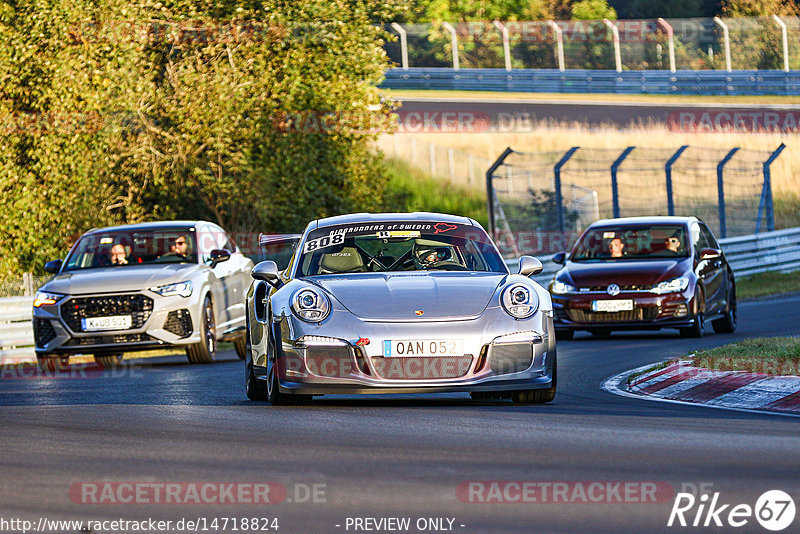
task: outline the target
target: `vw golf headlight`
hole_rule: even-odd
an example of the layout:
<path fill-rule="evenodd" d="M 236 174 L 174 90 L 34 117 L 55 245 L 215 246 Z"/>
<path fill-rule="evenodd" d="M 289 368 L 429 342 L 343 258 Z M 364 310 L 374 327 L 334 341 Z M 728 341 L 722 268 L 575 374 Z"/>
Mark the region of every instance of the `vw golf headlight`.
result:
<path fill-rule="evenodd" d="M 315 289 L 308 288 L 301 290 L 294 294 L 292 301 L 292 309 L 296 316 L 305 321 L 310 322 L 319 322 L 325 319 L 330 312 L 330 302 L 327 296 L 323 293 Z"/>
<path fill-rule="evenodd" d="M 569 293 L 576 292 L 576 288 L 573 286 L 557 280 L 552 283 L 551 293 L 560 295 Z"/>
<path fill-rule="evenodd" d="M 183 297 L 188 297 L 192 294 L 193 288 L 191 281 L 182 282 L 151 288 L 150 290 L 164 297 L 169 296 L 179 295 Z"/>
<path fill-rule="evenodd" d="M 688 287 L 689 283 L 688 277 L 681 277 L 661 282 L 651 288 L 650 292 L 657 294 L 663 294 L 683 291 Z"/>
<path fill-rule="evenodd" d="M 530 317 L 537 311 L 539 302 L 537 293 L 527 286 L 520 284 L 514 284 L 504 289 L 501 296 L 501 300 L 503 307 L 508 314 L 517 319 L 525 319 Z"/>
<path fill-rule="evenodd" d="M 33 303 L 33 308 L 38 308 L 44 305 L 53 305 L 66 295 L 41 291 L 38 291 L 35 295 Z"/>

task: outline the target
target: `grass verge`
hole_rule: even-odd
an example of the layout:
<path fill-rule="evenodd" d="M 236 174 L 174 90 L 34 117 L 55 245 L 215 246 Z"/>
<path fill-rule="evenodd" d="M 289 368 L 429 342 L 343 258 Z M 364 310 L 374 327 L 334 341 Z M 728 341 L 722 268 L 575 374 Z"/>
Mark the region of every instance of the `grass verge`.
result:
<path fill-rule="evenodd" d="M 736 290 L 738 298 L 743 300 L 784 293 L 796 292 L 800 292 L 800 270 L 795 272 L 785 273 L 771 272 L 758 274 L 736 279 Z"/>
<path fill-rule="evenodd" d="M 764 373 L 774 375 L 800 375 L 800 338 L 784 337 L 773 337 L 771 338 L 750 338 L 737 343 L 704 351 L 697 352 L 694 358 L 694 366 L 723 371 L 740 371 Z"/>
<path fill-rule="evenodd" d="M 386 162 L 390 177 L 386 195 L 388 207 L 398 212 L 428 211 L 472 217 L 484 226 L 488 226 L 488 220 L 485 195 L 481 191 L 451 184 L 440 179 L 432 179 L 420 170 L 411 166 L 403 160 L 388 158 Z"/>

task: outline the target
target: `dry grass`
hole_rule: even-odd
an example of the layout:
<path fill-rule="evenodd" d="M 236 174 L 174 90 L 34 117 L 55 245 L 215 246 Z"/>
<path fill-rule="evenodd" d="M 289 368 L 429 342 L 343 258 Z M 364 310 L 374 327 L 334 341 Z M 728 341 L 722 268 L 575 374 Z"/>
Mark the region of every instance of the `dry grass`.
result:
<path fill-rule="evenodd" d="M 787 145 L 785 150 L 772 165 L 773 190 L 776 196 L 786 193 L 795 195 L 800 189 L 800 134 L 762 133 L 688 133 L 672 131 L 662 125 L 651 124 L 623 130 L 610 126 L 602 128 L 591 128 L 578 124 L 567 125 L 539 124 L 527 132 L 505 133 L 462 133 L 449 135 L 439 133 L 413 134 L 419 147 L 425 147 L 432 143 L 439 147 L 446 147 L 472 154 L 482 162 L 495 159 L 507 146 L 522 152 L 564 151 L 573 146 L 622 150 L 627 145 L 648 148 L 675 149 L 683 145 L 714 148 L 720 151 L 736 147 L 767 152 L 772 151 L 782 143 Z M 384 136 L 380 144 L 384 147 L 391 146 L 391 136 Z M 398 134 L 404 138 L 411 138 L 412 134 Z"/>
<path fill-rule="evenodd" d="M 738 371 L 757 372 L 775 375 L 800 375 L 800 338 L 774 338 L 753 338 L 729 345 L 697 353 L 694 358 L 694 366 L 724 371 Z"/>

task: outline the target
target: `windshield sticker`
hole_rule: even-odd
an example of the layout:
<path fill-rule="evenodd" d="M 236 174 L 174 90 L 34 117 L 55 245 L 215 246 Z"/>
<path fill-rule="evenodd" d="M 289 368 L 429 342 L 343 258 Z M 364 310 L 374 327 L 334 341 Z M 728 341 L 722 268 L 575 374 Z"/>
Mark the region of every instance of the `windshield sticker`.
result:
<path fill-rule="evenodd" d="M 100 240 L 100 244 L 102 245 L 106 244 L 110 244 L 113 242 L 113 238 L 111 237 L 102 237 Z"/>
<path fill-rule="evenodd" d="M 615 232 L 611 231 L 613 232 L 604 232 L 603 235 L 603 239 L 613 239 L 615 236 Z"/>
<path fill-rule="evenodd" d="M 456 229 L 457 227 L 456 225 L 445 223 L 438 223 L 434 225 L 434 234 L 438 234 L 447 232 Z"/>
<path fill-rule="evenodd" d="M 421 236 L 421 231 L 379 231 L 376 235 L 379 239 L 398 238 L 417 238 Z"/>

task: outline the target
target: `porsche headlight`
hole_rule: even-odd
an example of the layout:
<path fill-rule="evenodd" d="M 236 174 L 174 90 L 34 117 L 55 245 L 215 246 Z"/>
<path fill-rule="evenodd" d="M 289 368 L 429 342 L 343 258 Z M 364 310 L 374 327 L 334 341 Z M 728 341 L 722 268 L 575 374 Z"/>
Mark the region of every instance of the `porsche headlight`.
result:
<path fill-rule="evenodd" d="M 191 296 L 193 290 L 192 281 L 186 281 L 152 288 L 150 290 L 164 297 L 169 296 L 179 295 L 183 297 L 187 297 Z"/>
<path fill-rule="evenodd" d="M 552 294 L 556 294 L 560 295 L 569 293 L 576 292 L 576 288 L 573 286 L 557 280 L 553 282 L 551 290 Z"/>
<path fill-rule="evenodd" d="M 292 302 L 292 311 L 301 319 L 308 322 L 319 322 L 325 319 L 330 312 L 330 302 L 326 295 L 320 291 L 310 288 L 300 290 L 293 295 Z"/>
<path fill-rule="evenodd" d="M 33 308 L 38 308 L 45 305 L 52 305 L 54 304 L 64 297 L 64 295 L 55 293 L 51 293 L 42 291 L 38 291 L 35 295 L 33 303 Z"/>
<path fill-rule="evenodd" d="M 650 292 L 657 294 L 663 294 L 683 291 L 688 287 L 689 283 L 688 277 L 681 277 L 661 282 L 651 288 Z"/>
<path fill-rule="evenodd" d="M 517 319 L 525 319 L 530 317 L 537 311 L 539 302 L 536 292 L 527 286 L 522 284 L 514 284 L 504 289 L 501 296 L 501 300 L 503 307 L 508 314 Z"/>

